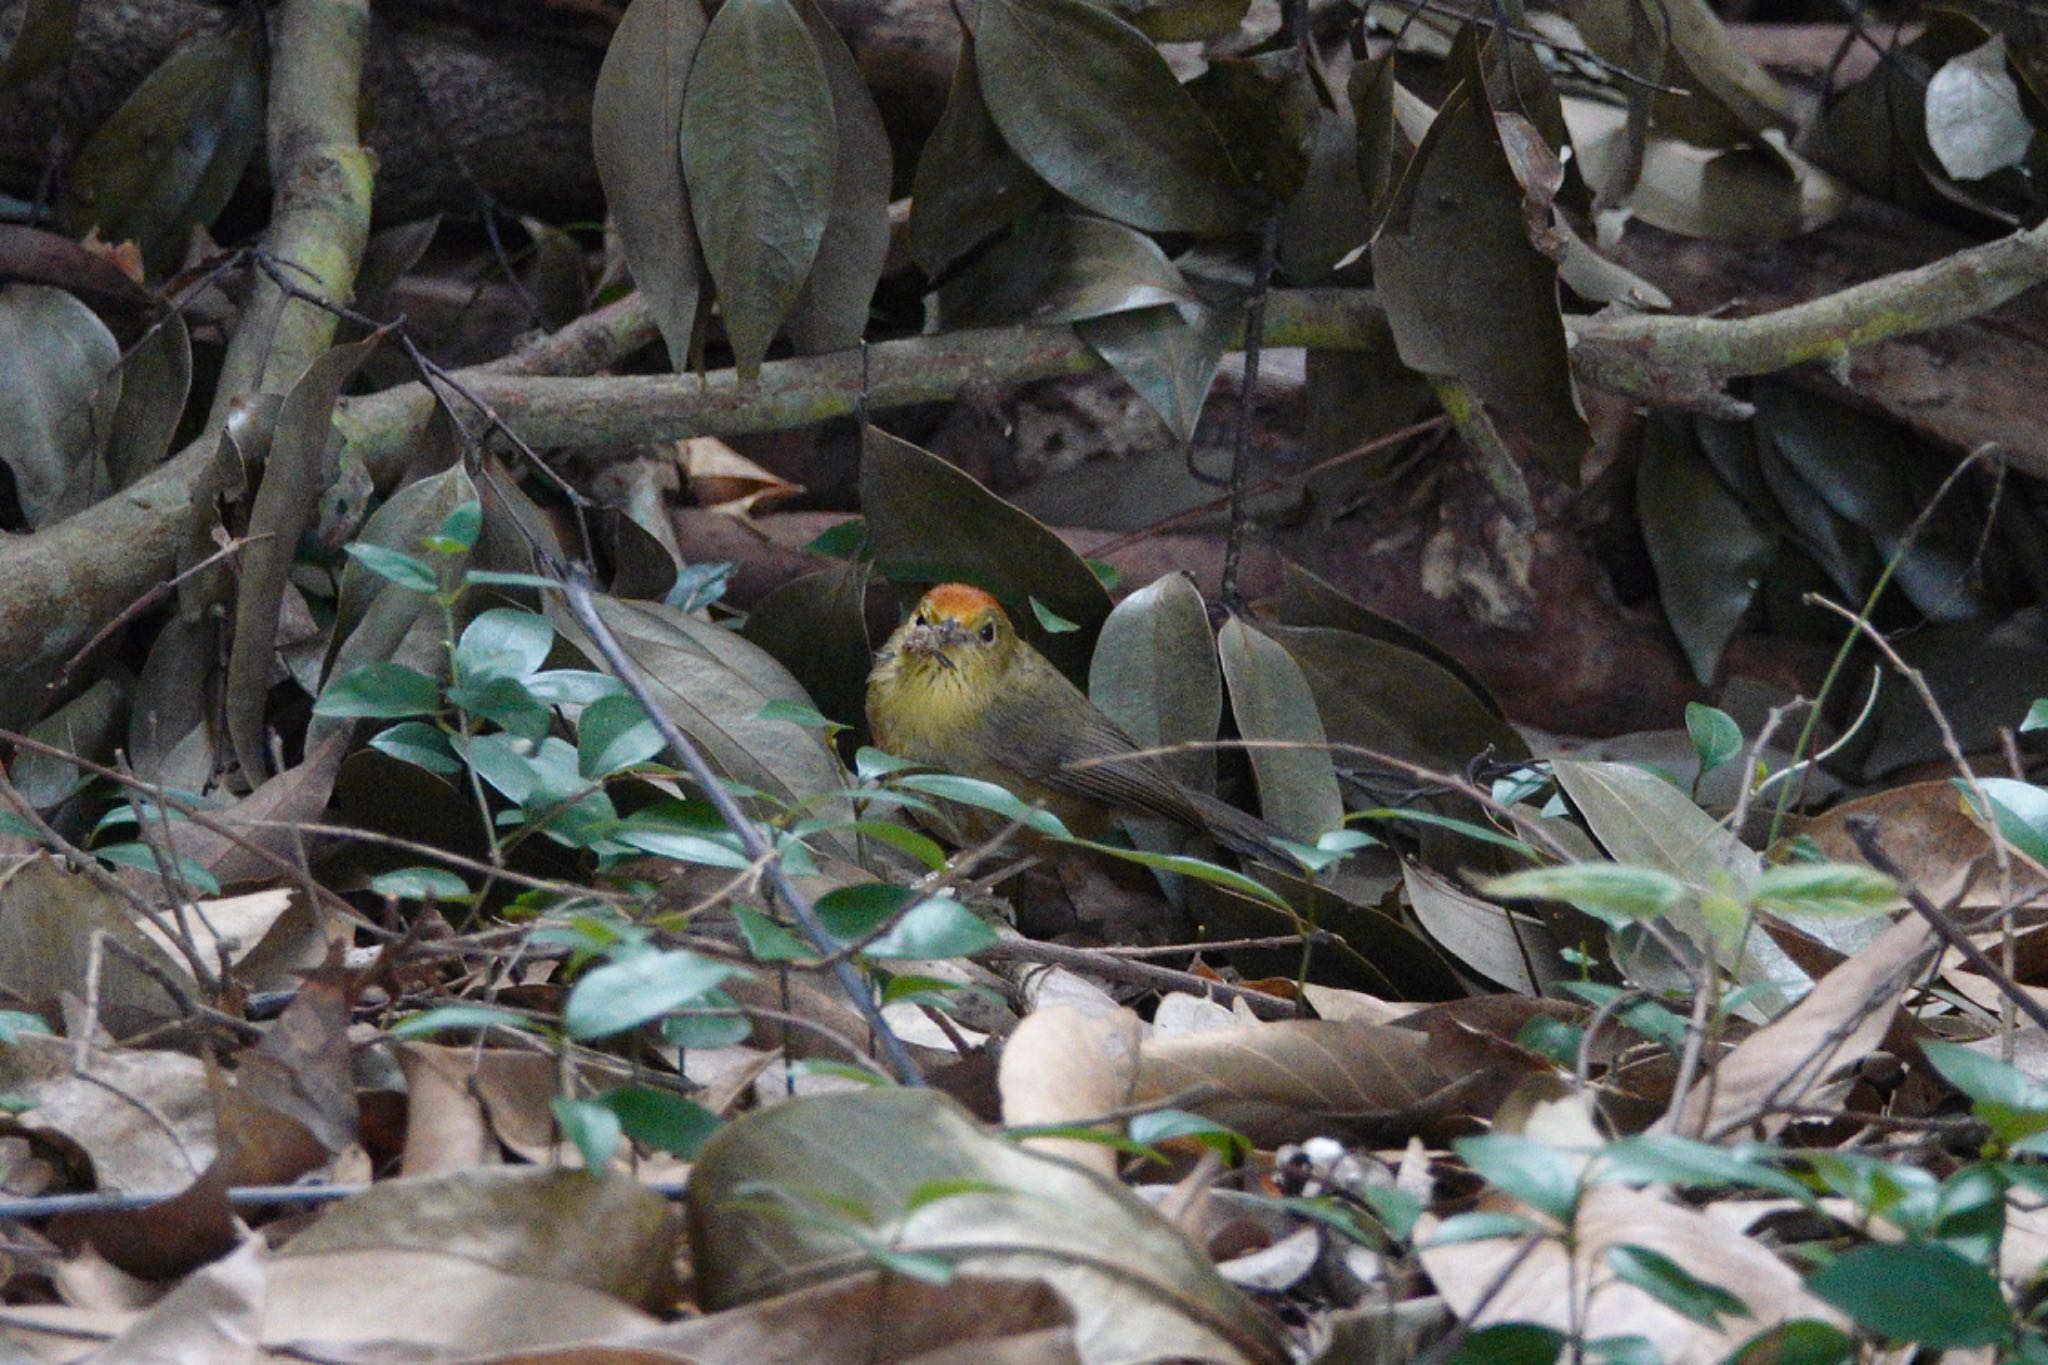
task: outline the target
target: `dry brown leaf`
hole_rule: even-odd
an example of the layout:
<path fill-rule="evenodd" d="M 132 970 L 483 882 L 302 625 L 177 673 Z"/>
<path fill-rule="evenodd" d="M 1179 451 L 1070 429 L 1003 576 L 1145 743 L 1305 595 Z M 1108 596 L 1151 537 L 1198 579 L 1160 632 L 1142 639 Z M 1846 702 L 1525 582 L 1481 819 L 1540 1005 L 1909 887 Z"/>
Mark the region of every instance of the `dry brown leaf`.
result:
<path fill-rule="evenodd" d="M 1660 1120 L 1657 1129 L 1712 1137 L 1735 1125 L 1756 1125 L 1767 1136 L 1776 1134 L 1790 1121 L 1782 1106 L 1794 1104 L 1826 1076 L 1863 1058 L 1883 1039 L 1902 994 L 1931 961 L 1937 948 L 1930 927 L 1916 916 L 1900 920 L 1867 947 L 1828 972 L 1796 1006 L 1737 1045 Z"/>
<path fill-rule="evenodd" d="M 1967 813 L 1962 795 L 1949 780 L 1914 782 L 1840 804 L 1805 824 L 1799 833 L 1813 840 L 1827 859 L 1860 865 L 1862 856 L 1847 831 L 1846 820 L 1862 814 L 1876 818 L 1884 832 L 1885 852 L 1903 868 L 1906 881 L 1937 905 L 1948 905 L 1969 888 L 1963 909 L 1991 909 L 2000 904 L 1998 878 L 1990 863 L 1991 843 L 1983 827 Z M 2015 867 L 2022 881 L 2021 894 L 2039 888 L 2039 878 L 2028 876 L 2022 864 Z"/>
<path fill-rule="evenodd" d="M 193 1273 L 92 1357 L 96 1365 L 173 1365 L 177 1362 L 206 1361 L 213 1365 L 235 1365 L 272 1359 L 257 1343 L 265 1314 L 269 1256 L 261 1237 L 245 1237 L 231 1253 Z"/>
<path fill-rule="evenodd" d="M 1428 1247 L 1438 1220 L 1428 1217 L 1416 1228 L 1423 1264 L 1454 1312 L 1478 1325 L 1512 1321 L 1541 1323 L 1562 1331 L 1581 1330 L 1587 1339 L 1640 1334 L 1654 1343 L 1666 1365 L 1714 1365 L 1760 1329 L 1796 1318 L 1815 1318 L 1847 1327 L 1840 1314 L 1804 1290 L 1799 1274 L 1758 1243 L 1735 1235 L 1702 1213 L 1666 1202 L 1644 1192 L 1616 1186 L 1596 1186 L 1584 1193 L 1574 1224 L 1577 1265 L 1571 1267 L 1559 1242 L 1546 1238 L 1509 1274 L 1499 1293 L 1481 1307 L 1479 1301 L 1518 1253 L 1519 1241 L 1506 1239 Z M 1641 1246 L 1669 1257 L 1701 1280 L 1720 1286 L 1748 1305 L 1750 1318 L 1724 1318 L 1718 1331 L 1693 1322 L 1616 1277 L 1603 1256 L 1609 1246 Z"/>
<path fill-rule="evenodd" d="M 1090 1015 L 1062 1005 L 1028 1015 L 1005 1043 L 998 1076 L 1004 1122 L 1011 1126 L 1068 1124 L 1086 1120 L 1128 1104 L 1135 1077 L 1142 1024 L 1127 1008 L 1114 1015 Z M 1112 1147 L 1079 1139 L 1029 1139 L 1027 1145 L 1114 1178 L 1118 1155 Z"/>
<path fill-rule="evenodd" d="M 783 479 L 738 453 L 717 437 L 701 436 L 677 442 L 677 461 L 699 505 L 731 516 L 746 516 L 765 511 L 805 491 L 802 486 Z"/>
<path fill-rule="evenodd" d="M 477 1049 L 408 1041 L 395 1045 L 393 1051 L 406 1078 L 407 1120 L 399 1173 L 406 1176 L 421 1176 L 502 1163 L 501 1153 L 480 1095 L 472 1087 L 477 1067 Z"/>
<path fill-rule="evenodd" d="M 1529 1070 L 1516 1062 L 1533 1057 L 1476 1035 L 1432 1037 L 1413 1030 L 1363 1023 L 1318 1020 L 1277 1022 L 1149 1040 L 1143 1045 L 1134 1099 L 1147 1103 L 1207 1086 L 1209 1097 L 1186 1106 L 1232 1127 L 1263 1148 L 1336 1132 L 1364 1142 L 1402 1141 L 1414 1133 L 1440 1131 L 1449 1119 L 1485 1115 Z"/>

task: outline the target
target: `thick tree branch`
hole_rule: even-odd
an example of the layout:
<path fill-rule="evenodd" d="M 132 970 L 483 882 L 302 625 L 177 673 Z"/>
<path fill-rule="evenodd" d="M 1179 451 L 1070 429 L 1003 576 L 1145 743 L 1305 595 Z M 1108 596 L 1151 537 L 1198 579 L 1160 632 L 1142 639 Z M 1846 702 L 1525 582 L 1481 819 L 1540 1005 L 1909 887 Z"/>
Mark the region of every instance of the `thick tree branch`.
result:
<path fill-rule="evenodd" d="M 2048 225 L 1774 312 L 1742 319 L 1631 317 L 1585 319 L 1572 324 L 1575 370 L 1587 383 L 1652 402 L 1726 403 L 1717 385 L 1740 375 L 1765 374 L 1881 340 L 1974 317 L 2048 280 Z M 742 390 L 731 375 L 567 378 L 516 374 L 504 363 L 457 373 L 534 445 L 627 445 L 699 434 L 732 434 L 792 427 L 851 412 L 860 390 L 860 358 L 850 353 L 774 362 L 764 368 L 759 384 Z M 25 672 L 67 655 L 105 620 L 170 572 L 192 480 L 212 452 L 208 441 L 189 449 L 147 480 L 46 531 L 0 542 L 0 634 Z M 1015 383 L 1103 368 L 1071 328 L 1017 326 L 885 342 L 870 348 L 870 401 L 876 407 L 949 399 L 971 383 Z M 1266 344 L 1347 349 L 1366 336 L 1378 304 L 1368 291 L 1278 291 L 1269 300 Z M 343 430 L 382 483 L 400 477 L 432 411 L 423 387 L 407 385 L 345 404 Z M 603 363 L 617 345 L 647 334 L 640 309 L 624 302 L 581 322 L 574 339 L 544 342 L 548 360 L 568 368 Z M 2048 459 L 2018 451 L 2017 467 L 2048 478 Z"/>

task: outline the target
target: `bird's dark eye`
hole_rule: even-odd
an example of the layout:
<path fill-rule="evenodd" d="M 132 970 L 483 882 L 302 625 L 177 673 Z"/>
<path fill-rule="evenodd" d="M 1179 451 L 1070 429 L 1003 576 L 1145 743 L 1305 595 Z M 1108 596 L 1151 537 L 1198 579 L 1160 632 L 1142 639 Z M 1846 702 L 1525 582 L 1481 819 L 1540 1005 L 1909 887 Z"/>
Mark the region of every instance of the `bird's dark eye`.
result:
<path fill-rule="evenodd" d="M 993 621 L 983 623 L 978 632 L 980 640 L 986 643 L 995 641 L 996 635 L 996 627 Z"/>
<path fill-rule="evenodd" d="M 913 616 L 913 623 L 915 626 L 922 627 L 929 625 L 927 617 L 921 612 Z"/>

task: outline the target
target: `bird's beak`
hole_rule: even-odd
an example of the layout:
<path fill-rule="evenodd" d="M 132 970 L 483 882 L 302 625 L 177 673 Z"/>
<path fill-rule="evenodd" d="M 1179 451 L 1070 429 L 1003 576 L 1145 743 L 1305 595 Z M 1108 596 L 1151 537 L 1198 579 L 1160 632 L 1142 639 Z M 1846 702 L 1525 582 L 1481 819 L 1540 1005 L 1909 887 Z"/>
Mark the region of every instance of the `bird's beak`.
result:
<path fill-rule="evenodd" d="M 949 669 L 957 667 L 944 651 L 950 646 L 962 643 L 971 638 L 971 633 L 955 622 L 949 620 L 930 625 L 913 627 L 902 640 L 902 651 L 909 655 L 933 658 Z"/>

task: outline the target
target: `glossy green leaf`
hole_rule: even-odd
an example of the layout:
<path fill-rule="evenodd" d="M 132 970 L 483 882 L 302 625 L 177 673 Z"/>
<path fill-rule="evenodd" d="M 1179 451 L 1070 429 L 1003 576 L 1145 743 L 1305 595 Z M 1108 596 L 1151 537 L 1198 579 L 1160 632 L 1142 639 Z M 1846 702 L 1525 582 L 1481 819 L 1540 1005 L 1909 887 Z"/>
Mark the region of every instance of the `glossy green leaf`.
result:
<path fill-rule="evenodd" d="M 1581 863 L 1522 871 L 1486 881 L 1481 888 L 1487 895 L 1504 899 L 1561 900 L 1612 925 L 1659 918 L 1667 914 L 1687 897 L 1687 887 L 1679 878 L 1652 868 L 1605 863 Z"/>
<path fill-rule="evenodd" d="M 345 552 L 358 563 L 381 578 L 417 592 L 432 593 L 438 590 L 439 585 L 433 568 L 417 557 L 385 546 L 367 542 L 355 542 L 344 547 Z"/>
<path fill-rule="evenodd" d="M 681 163 L 696 227 L 743 383 L 753 380 L 774 336 L 793 306 L 819 250 L 832 206 L 839 134 L 827 72 L 805 21 L 791 0 L 726 0 L 703 38 L 685 90 L 680 121 Z"/>
<path fill-rule="evenodd" d="M 455 665 L 464 684 L 478 685 L 499 678 L 524 680 L 538 671 L 546 659 L 554 641 L 554 628 L 546 617 L 517 608 L 493 608 L 476 616 L 462 633 L 454 654 Z"/>
<path fill-rule="evenodd" d="M 445 868 L 418 865 L 380 874 L 370 879 L 370 889 L 377 894 L 402 900 L 463 902 L 471 899 L 471 888 L 461 876 Z"/>
<path fill-rule="evenodd" d="M 592 703 L 578 716 L 577 731 L 579 769 L 585 777 L 599 779 L 661 755 L 666 745 L 638 700 L 623 692 Z"/>
<path fill-rule="evenodd" d="M 1996 1139 L 2010 1147 L 2048 1129 L 2048 1085 L 1996 1059 L 1960 1045 L 1930 1039 L 1921 1044 L 1928 1060 L 1943 1077 L 1972 1100 L 1972 1112 L 1989 1125 Z"/>
<path fill-rule="evenodd" d="M 1020 322 L 1073 322 L 1162 305 L 1193 309 L 1202 301 L 1154 239 L 1123 224 L 1103 218 L 1071 213 L 1043 212 L 953 277 L 939 291 L 939 313 L 946 327 L 961 328 Z"/>
<path fill-rule="evenodd" d="M 1490 1134 L 1456 1140 L 1453 1146 L 1460 1158 L 1475 1172 L 1491 1184 L 1550 1217 L 1568 1225 L 1576 1207 L 1580 1191 L 1578 1167 L 1568 1156 L 1538 1141 L 1517 1135 Z"/>
<path fill-rule="evenodd" d="M 654 315 L 676 370 L 686 366 L 699 303 L 702 267 L 678 144 L 686 80 L 707 26 L 700 0 L 631 0 L 612 36 L 592 99 L 592 149 L 610 216 L 617 230 L 636 284 Z"/>
<path fill-rule="evenodd" d="M 1476 1329 L 1467 1335 L 1449 1357 L 1446 1365 L 1555 1365 L 1566 1343 L 1566 1336 L 1554 1329 L 1536 1324 L 1516 1322 L 1495 1324 Z"/>
<path fill-rule="evenodd" d="M 431 713 L 441 705 L 441 691 L 437 681 L 403 665 L 382 663 L 362 665 L 340 678 L 324 689 L 314 708 L 316 714 L 335 717 L 368 718 L 399 718 Z"/>
<path fill-rule="evenodd" d="M 596 967 L 577 980 L 563 1008 L 563 1024 L 572 1038 L 585 1041 L 611 1036 L 695 1001 L 739 970 L 733 966 L 680 948 L 668 951 L 644 950 L 620 961 Z"/>
<path fill-rule="evenodd" d="M 1753 1317 L 1744 1301 L 1720 1286 L 1699 1278 L 1670 1257 L 1647 1247 L 1627 1244 L 1611 1244 L 1604 1249 L 1604 1258 L 1619 1279 L 1640 1289 L 1660 1303 L 1687 1318 L 1710 1328 L 1719 1326 L 1721 1317 Z"/>
<path fill-rule="evenodd" d="M 687 1160 L 692 1159 L 720 1124 L 719 1118 L 704 1107 L 680 1095 L 646 1086 L 626 1086 L 604 1093 L 593 1101 L 615 1113 L 626 1136 L 643 1146 L 667 1152 Z"/>
<path fill-rule="evenodd" d="M 1882 1337 L 1939 1348 L 1963 1348 L 1990 1345 L 2009 1331 L 2009 1311 L 1993 1274 L 1945 1245 L 1925 1242 L 1868 1243 L 1843 1253 L 1807 1279 L 1808 1291 L 1850 1316 L 1859 1327 Z"/>
<path fill-rule="evenodd" d="M 550 1097 L 550 1109 L 563 1134 L 577 1149 L 587 1170 L 602 1171 L 616 1152 L 622 1137 L 622 1121 L 611 1109 L 596 1101 L 571 1099 L 560 1095 Z"/>
<path fill-rule="evenodd" d="M 1991 805 L 1990 814 L 2000 833 L 2025 855 L 2037 862 L 2048 863 L 2048 790 L 2010 778 L 1981 778 L 1977 784 Z M 1974 808 L 1975 792 L 1971 786 L 1958 780 L 1956 784 Z"/>
<path fill-rule="evenodd" d="M 1012 150 L 1046 182 L 1084 207 L 1146 230 L 1222 235 L 1247 225 L 1258 206 L 1231 164 L 1223 140 L 1145 36 L 1087 0 L 986 0 L 976 11 L 974 28 L 983 96 L 990 116 Z"/>
<path fill-rule="evenodd" d="M 106 461 L 112 488 L 125 488 L 151 471 L 163 459 L 181 423 L 192 380 L 192 353 L 187 325 L 180 313 L 169 313 L 131 347 L 121 362 L 120 402 L 108 438 Z"/>
<path fill-rule="evenodd" d="M 1688 702 L 1685 711 L 1685 723 L 1703 774 L 1737 757 L 1742 751 L 1744 742 L 1741 730 L 1732 717 L 1719 709 L 1696 702 Z"/>
<path fill-rule="evenodd" d="M 456 1030 L 476 1030 L 499 1027 L 528 1032 L 536 1031 L 539 1026 L 536 1021 L 509 1009 L 477 1004 L 463 1004 L 438 1007 L 405 1017 L 390 1027 L 388 1036 L 401 1040 L 428 1037 Z"/>

